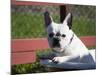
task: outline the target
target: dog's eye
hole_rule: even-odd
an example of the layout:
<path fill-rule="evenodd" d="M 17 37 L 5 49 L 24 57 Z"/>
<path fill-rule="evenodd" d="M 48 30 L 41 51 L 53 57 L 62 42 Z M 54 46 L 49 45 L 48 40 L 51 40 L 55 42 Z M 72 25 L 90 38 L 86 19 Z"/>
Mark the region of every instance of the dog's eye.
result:
<path fill-rule="evenodd" d="M 51 39 L 54 35 L 54 33 L 50 33 L 49 36 Z"/>
<path fill-rule="evenodd" d="M 62 34 L 62 37 L 66 37 L 66 35 L 64 34 Z"/>

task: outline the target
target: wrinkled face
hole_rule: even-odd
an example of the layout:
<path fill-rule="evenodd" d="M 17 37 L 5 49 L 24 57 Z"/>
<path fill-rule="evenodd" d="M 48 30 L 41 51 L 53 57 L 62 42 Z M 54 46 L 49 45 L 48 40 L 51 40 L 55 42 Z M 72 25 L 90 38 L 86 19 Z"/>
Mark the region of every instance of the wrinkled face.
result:
<path fill-rule="evenodd" d="M 70 31 L 67 25 L 59 24 L 53 23 L 47 27 L 48 38 L 51 49 L 52 48 L 57 49 L 55 48 L 59 49 L 63 49 L 70 41 L 70 34 L 71 36 Z"/>
<path fill-rule="evenodd" d="M 70 18 L 70 14 L 66 17 L 63 23 L 59 24 L 53 22 L 51 17 L 50 17 L 48 12 L 47 12 L 44 14 L 45 16 L 46 29 L 47 31 L 48 39 L 50 47 L 54 49 L 55 50 L 63 51 L 64 48 L 69 44 L 71 36 L 72 36 L 71 31 L 70 33 L 71 30 L 67 24 L 69 24 L 66 22 L 69 22 L 65 20 L 68 20 Z"/>

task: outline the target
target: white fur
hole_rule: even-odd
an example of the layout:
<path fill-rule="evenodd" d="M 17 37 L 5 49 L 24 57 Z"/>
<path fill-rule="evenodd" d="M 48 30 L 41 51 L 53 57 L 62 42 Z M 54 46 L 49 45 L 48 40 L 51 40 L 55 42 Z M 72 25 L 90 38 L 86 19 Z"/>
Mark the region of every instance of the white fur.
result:
<path fill-rule="evenodd" d="M 67 21 L 70 16 L 70 14 L 68 14 L 68 15 L 65 19 L 63 23 L 59 24 L 55 23 L 52 21 L 52 22 L 47 28 L 47 34 L 51 33 L 52 32 L 56 34 L 58 31 L 62 34 L 66 34 L 66 37 L 65 38 L 61 37 L 59 37 L 61 41 L 60 42 L 61 48 L 60 52 L 59 49 L 55 50 L 59 52 L 56 53 L 55 51 L 55 55 L 58 55 L 51 60 L 59 62 L 61 63 L 64 62 L 71 62 L 69 61 L 73 62 L 77 62 L 88 63 L 95 63 L 91 55 L 86 47 L 82 42 L 75 34 L 70 28 L 69 30 L 69 27 L 67 25 Z M 48 35 L 48 40 L 51 47 L 52 47 L 52 41 L 53 41 L 51 37 L 50 39 Z M 69 44 L 71 38 L 74 33 L 74 36 L 72 42 Z M 65 49 L 65 55 L 62 54 L 64 53 L 62 53 Z M 54 37 L 56 37 L 55 35 Z"/>

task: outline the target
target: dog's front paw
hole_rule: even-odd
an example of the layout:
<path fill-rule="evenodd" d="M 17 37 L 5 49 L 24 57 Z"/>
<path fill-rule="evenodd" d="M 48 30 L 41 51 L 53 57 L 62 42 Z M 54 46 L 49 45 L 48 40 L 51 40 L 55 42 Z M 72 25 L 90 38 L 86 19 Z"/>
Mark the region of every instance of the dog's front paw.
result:
<path fill-rule="evenodd" d="M 60 57 L 55 57 L 51 60 L 55 63 L 59 63 L 60 61 Z"/>

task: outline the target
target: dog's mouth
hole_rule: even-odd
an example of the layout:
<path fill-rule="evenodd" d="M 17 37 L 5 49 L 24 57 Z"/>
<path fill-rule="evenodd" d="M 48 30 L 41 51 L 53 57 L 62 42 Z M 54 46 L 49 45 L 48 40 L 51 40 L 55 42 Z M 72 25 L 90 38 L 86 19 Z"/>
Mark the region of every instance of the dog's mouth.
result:
<path fill-rule="evenodd" d="M 52 44 L 53 47 L 56 48 L 60 48 L 60 45 L 59 41 L 55 40 L 54 40 Z"/>
<path fill-rule="evenodd" d="M 62 52 L 64 49 L 63 48 L 55 47 L 54 46 L 53 50 L 58 52 Z"/>
<path fill-rule="evenodd" d="M 56 52 L 60 52 L 64 49 L 62 48 L 61 47 L 61 46 L 59 42 L 60 41 L 55 40 L 54 42 L 53 40 L 53 45 L 52 46 L 53 50 L 58 51 Z"/>

